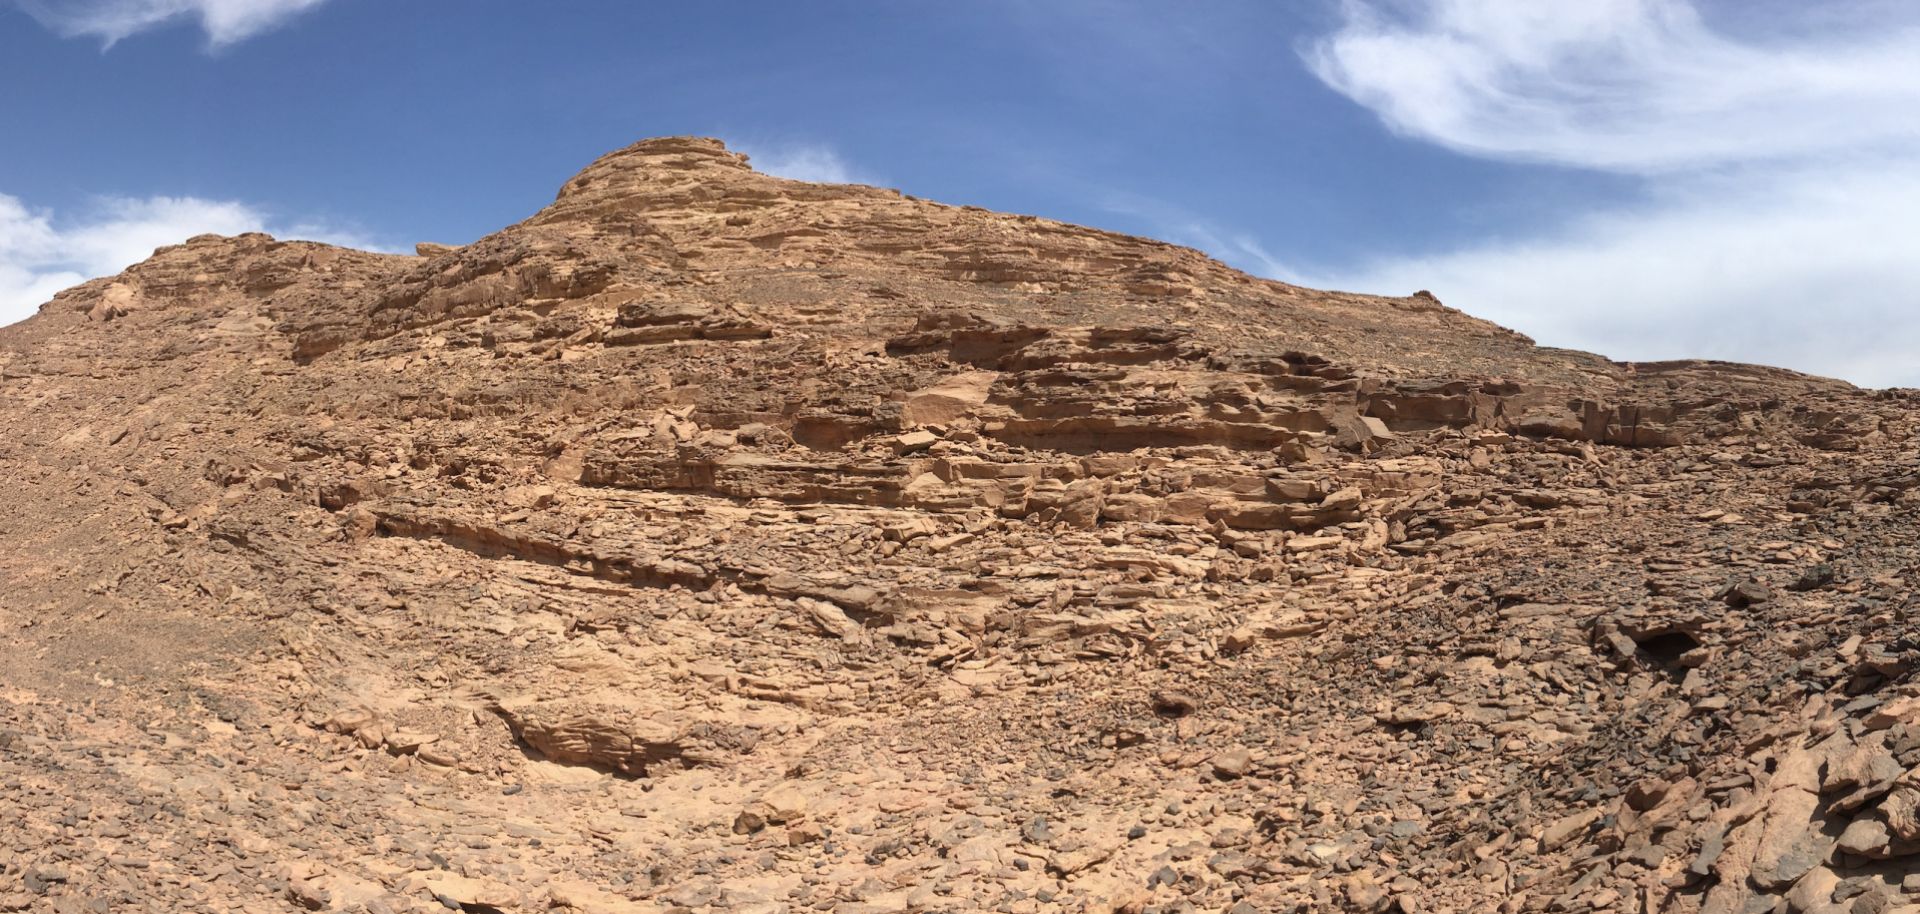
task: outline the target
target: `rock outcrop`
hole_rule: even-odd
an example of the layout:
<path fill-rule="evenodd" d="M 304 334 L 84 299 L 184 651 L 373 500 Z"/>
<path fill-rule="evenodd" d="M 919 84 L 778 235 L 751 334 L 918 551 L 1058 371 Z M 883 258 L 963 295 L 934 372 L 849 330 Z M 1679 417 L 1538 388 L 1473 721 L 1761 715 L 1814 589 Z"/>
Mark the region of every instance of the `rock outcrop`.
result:
<path fill-rule="evenodd" d="M 0 910 L 660 911 L 1366 911 L 1890 912 L 1920 905 L 1920 635 L 1910 609 L 1920 487 L 1914 395 L 1724 362 L 1625 364 L 1534 343 L 1434 300 L 1323 292 L 1247 277 L 1186 248 L 1028 217 L 939 205 L 884 189 L 774 179 L 711 139 L 647 140 L 593 162 L 540 214 L 474 243 L 385 256 L 256 235 L 198 238 L 60 296 L 0 334 L 0 688 Z"/>

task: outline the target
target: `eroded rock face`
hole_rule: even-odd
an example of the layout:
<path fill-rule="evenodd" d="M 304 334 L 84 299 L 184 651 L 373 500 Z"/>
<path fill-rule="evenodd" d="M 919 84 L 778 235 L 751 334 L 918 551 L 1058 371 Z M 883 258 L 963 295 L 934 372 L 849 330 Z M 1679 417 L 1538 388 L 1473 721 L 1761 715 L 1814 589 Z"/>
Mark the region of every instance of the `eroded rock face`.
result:
<path fill-rule="evenodd" d="M 94 898 L 135 909 L 734 911 L 1883 911 L 1919 903 L 1920 639 L 1908 609 L 1920 483 L 1912 399 L 1778 370 L 1700 361 L 1632 365 L 1546 348 L 1436 302 L 1320 292 L 1249 278 L 1184 248 L 1059 223 L 934 204 L 882 189 L 773 179 L 711 139 L 645 141 L 597 160 L 533 218 L 473 243 L 387 256 L 255 236 L 198 238 L 60 295 L 29 322 L 0 330 L 0 729 L 0 910 L 79 909 Z"/>

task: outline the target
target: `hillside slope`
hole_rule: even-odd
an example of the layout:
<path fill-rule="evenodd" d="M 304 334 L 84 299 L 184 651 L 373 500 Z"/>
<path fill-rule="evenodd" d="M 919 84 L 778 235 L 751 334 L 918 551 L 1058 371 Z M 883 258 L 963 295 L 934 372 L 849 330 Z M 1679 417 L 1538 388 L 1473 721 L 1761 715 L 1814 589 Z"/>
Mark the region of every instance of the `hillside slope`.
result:
<path fill-rule="evenodd" d="M 471 244 L 389 256 L 254 235 L 198 238 L 60 295 L 0 343 L 0 778 L 0 910 L 674 911 L 1879 911 L 1920 904 L 1920 639 L 1910 609 L 1920 483 L 1913 398 L 1774 369 L 1706 362 L 1622 364 L 1533 342 L 1433 300 L 1320 292 L 1245 276 L 1186 248 L 1028 217 L 760 175 L 714 140 L 650 139 L 597 160 L 534 217 Z"/>

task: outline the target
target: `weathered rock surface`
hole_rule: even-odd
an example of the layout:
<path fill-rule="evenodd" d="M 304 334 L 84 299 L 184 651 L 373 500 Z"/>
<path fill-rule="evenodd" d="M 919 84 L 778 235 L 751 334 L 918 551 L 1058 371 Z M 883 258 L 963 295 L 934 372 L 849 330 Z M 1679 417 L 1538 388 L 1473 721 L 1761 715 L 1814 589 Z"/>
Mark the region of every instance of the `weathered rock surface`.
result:
<path fill-rule="evenodd" d="M 257 236 L 197 238 L 57 298 L 0 335 L 0 747 L 0 910 L 915 912 L 919 911 L 1899 911 L 1920 903 L 1920 637 L 1911 612 L 1920 484 L 1912 394 L 1710 361 L 1629 365 L 1547 348 L 1418 295 L 1396 299 L 1307 290 L 1246 277 L 1184 248 L 1036 219 L 939 205 L 883 190 L 772 179 L 711 140 L 664 138 L 602 157 L 533 218 L 469 245 L 383 256 Z"/>

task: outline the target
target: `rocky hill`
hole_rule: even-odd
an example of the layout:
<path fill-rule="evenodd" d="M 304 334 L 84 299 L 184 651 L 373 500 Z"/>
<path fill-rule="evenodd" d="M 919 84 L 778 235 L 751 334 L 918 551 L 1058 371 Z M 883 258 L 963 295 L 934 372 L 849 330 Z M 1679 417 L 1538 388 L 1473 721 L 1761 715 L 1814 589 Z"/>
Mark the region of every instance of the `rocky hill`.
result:
<path fill-rule="evenodd" d="M 194 238 L 122 273 L 63 292 L 0 344 L 0 911 L 1159 912 L 1913 912 L 1920 903 L 1920 635 L 1912 611 L 1920 479 L 1915 399 L 1779 370 L 1708 362 L 1632 364 L 1546 347 L 1435 301 L 1322 292 L 1251 278 L 1179 246 L 858 187 L 762 176 L 714 140 L 647 140 L 593 162 L 536 216 L 472 244 L 387 256 L 257 235 Z"/>

